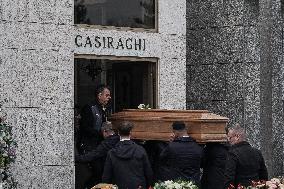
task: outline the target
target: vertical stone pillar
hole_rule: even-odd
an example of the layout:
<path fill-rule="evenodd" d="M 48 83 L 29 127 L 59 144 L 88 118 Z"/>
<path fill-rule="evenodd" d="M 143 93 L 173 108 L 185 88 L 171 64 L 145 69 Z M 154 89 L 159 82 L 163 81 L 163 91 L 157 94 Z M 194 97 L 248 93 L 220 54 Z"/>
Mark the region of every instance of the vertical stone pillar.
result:
<path fill-rule="evenodd" d="M 282 72 L 282 45 L 281 41 L 282 37 L 281 28 L 281 4 L 280 0 L 259 0 L 259 25 L 260 63 L 260 121 L 261 143 L 262 152 L 264 156 L 268 169 L 269 175 L 272 176 L 283 174 L 283 163 L 281 159 L 283 160 L 283 120 L 283 109 L 281 100 L 282 98 L 282 83 L 283 79 Z"/>

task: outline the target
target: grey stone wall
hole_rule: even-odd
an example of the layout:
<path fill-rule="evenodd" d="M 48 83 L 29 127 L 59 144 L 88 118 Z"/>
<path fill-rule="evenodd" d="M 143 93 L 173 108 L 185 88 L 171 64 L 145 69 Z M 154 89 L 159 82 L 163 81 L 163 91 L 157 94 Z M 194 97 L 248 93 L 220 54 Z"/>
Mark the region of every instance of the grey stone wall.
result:
<path fill-rule="evenodd" d="M 74 114 L 74 60 L 75 54 L 129 57 L 157 58 L 158 62 L 158 92 L 158 107 L 170 109 L 185 109 L 186 105 L 186 13 L 186 0 L 158 0 L 158 32 L 143 32 L 123 31 L 112 29 L 98 29 L 75 26 L 73 22 L 74 12 L 74 0 L 0 0 L 0 102 L 8 116 L 7 123 L 13 126 L 13 130 L 18 146 L 16 154 L 17 158 L 12 170 L 14 177 L 18 183 L 18 188 L 43 188 L 63 188 L 69 189 L 74 188 L 74 128 L 73 118 Z M 87 36 L 110 36 L 114 38 L 123 37 L 142 38 L 146 40 L 147 47 L 145 51 L 123 50 L 96 48 L 80 48 L 75 45 L 75 39 L 76 35 Z"/>
<path fill-rule="evenodd" d="M 191 0 L 187 2 L 187 109 L 207 109 L 219 114 L 230 118 L 229 126 L 239 123 L 244 126 L 248 134 L 248 139 L 251 144 L 262 150 L 271 176 L 283 175 L 283 155 L 284 153 L 283 142 L 283 62 L 282 58 L 283 52 L 283 34 L 281 30 L 282 26 L 281 5 L 281 1 L 235 0 L 207 0 L 203 1 Z"/>
<path fill-rule="evenodd" d="M 73 61 L 73 38 L 70 32 L 73 20 L 73 2 L 69 0 L 55 1 L 35 0 L 16 0 L 10 1 L 4 0 L 0 0 L 0 100 L 4 110 L 8 116 L 7 122 L 13 127 L 13 131 L 18 144 L 17 153 L 17 158 L 12 170 L 14 177 L 18 183 L 18 188 L 71 188 L 74 184 L 73 141 L 73 82 L 74 78 Z"/>

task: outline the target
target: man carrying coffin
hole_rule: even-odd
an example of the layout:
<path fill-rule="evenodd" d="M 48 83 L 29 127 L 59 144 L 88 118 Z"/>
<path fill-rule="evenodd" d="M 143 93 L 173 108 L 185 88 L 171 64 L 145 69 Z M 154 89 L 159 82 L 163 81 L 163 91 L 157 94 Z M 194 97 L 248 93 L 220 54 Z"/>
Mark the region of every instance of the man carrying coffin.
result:
<path fill-rule="evenodd" d="M 169 143 L 169 145 L 161 152 L 160 156 L 161 166 L 158 172 L 158 180 L 164 181 L 169 180 L 174 180 L 178 179 L 185 180 L 190 180 L 194 182 L 199 186 L 200 179 L 200 170 L 201 162 L 203 155 L 203 149 L 187 134 L 187 130 L 183 122 L 175 122 L 172 124 L 173 134 L 173 141 Z"/>

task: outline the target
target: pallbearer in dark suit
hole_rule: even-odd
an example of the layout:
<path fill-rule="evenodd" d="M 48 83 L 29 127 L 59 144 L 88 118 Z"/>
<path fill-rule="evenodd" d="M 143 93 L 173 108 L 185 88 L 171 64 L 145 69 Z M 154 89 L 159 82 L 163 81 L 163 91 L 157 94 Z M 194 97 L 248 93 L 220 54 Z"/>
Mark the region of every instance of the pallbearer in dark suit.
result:
<path fill-rule="evenodd" d="M 83 155 L 77 155 L 76 158 L 76 162 L 87 163 L 91 163 L 93 172 L 92 176 L 89 181 L 90 185 L 93 186 L 96 184 L 101 182 L 101 179 L 103 171 L 105 161 L 108 151 L 112 149 L 119 141 L 119 137 L 113 130 L 111 122 L 104 122 L 102 125 L 101 130 L 104 140 L 93 150 Z"/>
<path fill-rule="evenodd" d="M 158 172 L 158 179 L 162 181 L 179 179 L 186 180 L 190 180 L 194 182 L 199 186 L 200 178 L 200 168 L 201 162 L 203 155 L 203 151 L 202 147 L 197 144 L 194 139 L 193 139 L 187 134 L 187 130 L 183 122 L 175 122 L 172 124 L 173 134 L 173 141 L 169 143 L 169 145 L 161 152 L 160 156 L 161 166 Z"/>
<path fill-rule="evenodd" d="M 107 158 L 105 163 L 103 175 L 102 180 L 105 183 L 109 183 L 117 185 L 119 189 L 139 189 L 137 188 L 145 189 L 149 187 L 152 183 L 152 179 L 153 175 L 149 160 L 146 152 L 143 147 L 138 145 L 130 139 L 130 133 L 133 127 L 133 124 L 129 122 L 123 122 L 118 126 L 118 131 L 120 136 L 120 140 L 115 147 L 108 152 Z"/>
<path fill-rule="evenodd" d="M 84 107 L 81 112 L 81 117 L 79 130 L 78 143 L 78 148 L 80 153 L 82 154 L 87 153 L 92 150 L 96 148 L 99 143 L 103 140 L 103 137 L 101 133 L 101 129 L 102 123 L 107 121 L 107 117 L 109 109 L 109 104 L 108 104 L 111 98 L 110 90 L 107 86 L 103 85 L 99 85 L 96 89 L 95 93 L 96 97 L 95 101 L 85 106 Z"/>
<path fill-rule="evenodd" d="M 103 123 L 107 121 L 107 116 L 110 109 L 108 105 L 111 98 L 110 90 L 107 86 L 103 85 L 99 85 L 96 89 L 94 102 L 88 104 L 84 106 L 84 107 L 80 113 L 81 118 L 76 142 L 76 146 L 80 155 L 87 154 L 92 151 L 96 149 L 103 139 L 101 132 L 101 128 Z M 93 182 L 88 182 L 96 176 L 93 175 L 95 167 L 96 167 L 94 162 L 88 163 L 83 163 L 77 162 L 75 169 L 76 173 L 75 181 L 76 189 L 81 189 L 89 188 L 93 186 Z"/>
<path fill-rule="evenodd" d="M 225 189 L 227 189 L 230 184 L 236 186 L 240 184 L 246 187 L 251 185 L 251 181 L 267 180 L 268 176 L 267 169 L 263 157 L 261 153 L 258 149 L 254 148 L 246 141 L 246 137 L 244 128 L 243 128 L 238 125 L 234 127 L 229 129 L 227 136 L 228 141 L 232 145 L 228 153 L 226 164 L 225 173 Z"/>
<path fill-rule="evenodd" d="M 208 143 L 205 145 L 203 163 L 202 161 L 203 172 L 201 182 L 202 189 L 213 189 L 211 188 L 218 189 L 223 189 L 224 187 L 224 181 L 225 179 L 224 174 L 227 155 L 229 148 L 229 144 L 227 143 L 219 143 L 211 142 L 213 143 Z"/>

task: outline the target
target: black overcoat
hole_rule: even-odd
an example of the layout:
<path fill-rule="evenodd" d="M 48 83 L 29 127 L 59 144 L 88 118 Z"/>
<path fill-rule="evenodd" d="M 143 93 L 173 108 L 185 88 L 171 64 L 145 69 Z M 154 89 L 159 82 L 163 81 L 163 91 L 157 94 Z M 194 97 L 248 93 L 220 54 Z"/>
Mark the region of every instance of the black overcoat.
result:
<path fill-rule="evenodd" d="M 144 189 L 148 188 L 151 183 L 152 185 L 152 179 L 153 175 L 151 167 L 146 153 L 143 147 L 138 145 L 131 140 L 122 141 L 118 142 L 116 146 L 108 152 L 105 164 L 104 169 L 102 180 L 105 183 L 109 183 L 116 184 L 119 189 L 137 189 L 140 185 Z"/>
<path fill-rule="evenodd" d="M 224 174 L 227 155 L 229 148 L 229 144 L 225 143 L 207 143 L 204 149 L 204 156 L 202 164 L 203 170 L 203 172 L 201 182 L 201 188 L 204 189 L 212 189 L 212 186 L 214 186 L 214 189 L 223 189 L 224 187 Z"/>
<path fill-rule="evenodd" d="M 268 179 L 268 175 L 264 160 L 262 155 L 260 151 L 255 148 L 252 147 L 248 142 L 244 141 L 239 143 L 232 146 L 228 153 L 226 164 L 225 173 L 225 187 L 223 188 L 227 189 L 230 184 L 232 184 L 236 186 L 239 184 L 244 185 L 242 186 L 247 186 L 251 185 L 251 181 L 267 180 Z"/>
<path fill-rule="evenodd" d="M 80 153 L 83 154 L 91 151 L 97 147 L 99 143 L 103 140 L 103 137 L 100 130 L 103 122 L 107 121 L 107 115 L 110 110 L 108 109 L 103 109 L 103 108 L 98 102 L 94 102 L 85 106 L 84 106 L 80 113 L 81 117 L 79 129 L 78 143 L 77 146 L 79 150 Z"/>
<path fill-rule="evenodd" d="M 203 156 L 203 149 L 190 137 L 180 137 L 169 143 L 169 145 L 161 152 L 160 156 L 161 166 L 158 173 L 158 178 L 160 181 L 181 179 L 184 180 L 189 180 L 193 181 L 197 184 L 199 184 L 200 174 L 200 170 L 201 160 Z"/>

